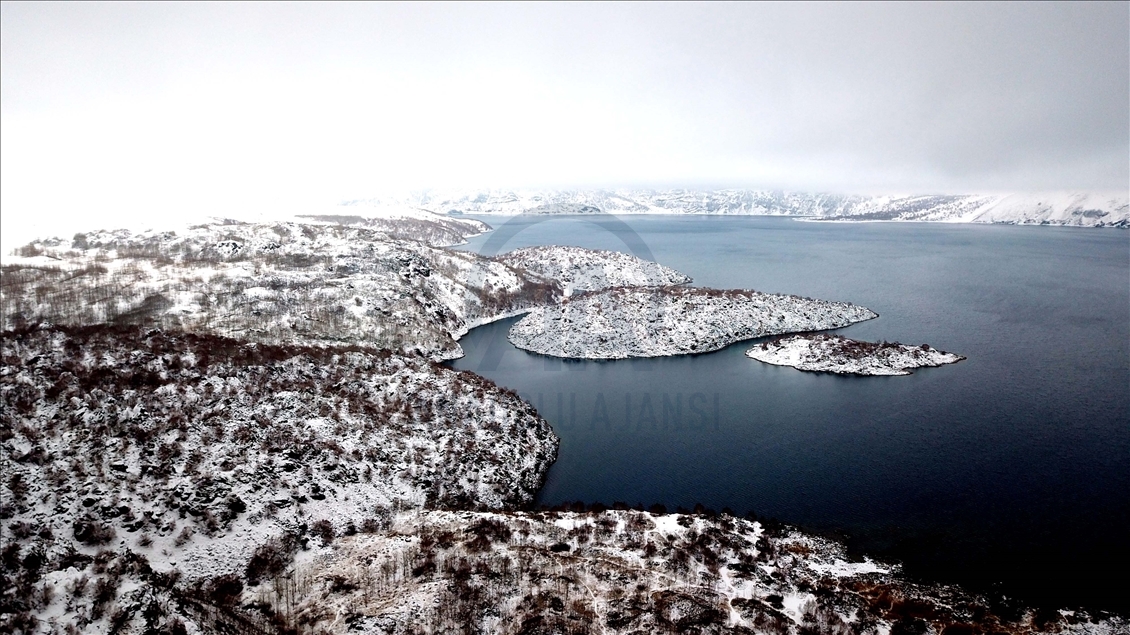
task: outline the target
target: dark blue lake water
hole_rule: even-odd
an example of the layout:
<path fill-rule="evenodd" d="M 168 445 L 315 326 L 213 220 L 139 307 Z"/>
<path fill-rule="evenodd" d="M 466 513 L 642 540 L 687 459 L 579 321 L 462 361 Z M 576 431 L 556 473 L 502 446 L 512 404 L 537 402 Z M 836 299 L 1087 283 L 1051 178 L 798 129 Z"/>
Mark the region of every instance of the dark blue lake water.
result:
<path fill-rule="evenodd" d="M 528 354 L 505 342 L 512 319 L 475 329 L 460 342 L 468 355 L 451 365 L 483 374 L 534 403 L 561 439 L 560 452 L 538 501 L 547 506 L 575 500 L 731 508 L 823 531 L 844 532 L 854 549 L 904 561 L 909 573 L 1064 605 L 1077 604 L 1127 611 L 1125 593 L 1098 579 L 1101 572 L 1127 570 L 1130 538 L 1130 233 L 1120 230 L 921 224 L 828 224 L 759 217 L 627 217 L 621 217 L 632 232 L 612 232 L 578 216 L 505 227 L 514 232 L 501 251 L 529 245 L 563 244 L 631 252 L 645 245 L 657 261 L 685 272 L 700 286 L 752 289 L 855 302 L 875 310 L 880 318 L 836 331 L 849 337 L 930 345 L 967 356 L 967 361 L 902 377 L 840 377 L 771 366 L 743 357 L 748 341 L 705 355 L 603 362 L 568 361 Z M 492 237 L 487 233 L 461 248 L 479 251 Z M 497 228 L 507 219 L 483 218 Z"/>

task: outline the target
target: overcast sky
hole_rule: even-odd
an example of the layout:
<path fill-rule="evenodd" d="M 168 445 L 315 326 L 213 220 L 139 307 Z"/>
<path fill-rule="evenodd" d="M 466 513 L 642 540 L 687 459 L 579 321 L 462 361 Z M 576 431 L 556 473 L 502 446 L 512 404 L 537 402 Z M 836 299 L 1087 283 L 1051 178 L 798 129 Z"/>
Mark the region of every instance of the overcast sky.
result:
<path fill-rule="evenodd" d="M 427 187 L 586 187 L 649 186 L 756 187 L 849 192 L 962 192 L 1077 189 L 1127 189 L 1130 178 L 1130 13 L 1125 2 L 1090 4 L 561 4 L 557 5 L 159 4 L 2 4 L 2 211 L 6 230 L 18 217 L 45 226 L 79 217 L 88 222 L 255 210 L 294 209 L 404 189 Z"/>

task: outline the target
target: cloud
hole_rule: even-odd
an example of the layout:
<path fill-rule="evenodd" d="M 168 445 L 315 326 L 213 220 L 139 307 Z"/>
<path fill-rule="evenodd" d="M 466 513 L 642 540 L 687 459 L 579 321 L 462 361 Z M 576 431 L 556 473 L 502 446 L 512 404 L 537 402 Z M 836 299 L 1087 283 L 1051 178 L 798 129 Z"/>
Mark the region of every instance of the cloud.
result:
<path fill-rule="evenodd" d="M 431 186 L 741 186 L 852 191 L 960 191 L 1126 187 L 1130 172 L 1127 4 L 752 4 L 564 5 L 48 4 L 3 4 L 2 137 L 5 228 L 14 214 L 46 223 L 56 217 L 144 219 L 255 209 L 264 214 L 396 188 Z"/>

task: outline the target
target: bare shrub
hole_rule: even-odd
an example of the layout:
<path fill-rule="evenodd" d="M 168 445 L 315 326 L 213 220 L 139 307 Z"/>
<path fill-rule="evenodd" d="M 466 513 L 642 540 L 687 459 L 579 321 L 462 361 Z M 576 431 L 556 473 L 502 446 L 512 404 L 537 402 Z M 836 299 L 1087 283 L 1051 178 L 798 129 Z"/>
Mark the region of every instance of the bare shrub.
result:
<path fill-rule="evenodd" d="M 323 545 L 330 545 L 336 536 L 336 533 L 332 523 L 324 518 L 313 523 L 310 529 L 311 534 L 321 540 Z"/>
<path fill-rule="evenodd" d="M 210 579 L 205 586 L 206 591 L 210 599 L 216 604 L 222 606 L 229 606 L 237 603 L 239 598 L 243 591 L 244 587 L 242 580 L 236 574 L 227 574 Z"/>
<path fill-rule="evenodd" d="M 182 547 L 190 541 L 195 532 L 191 527 L 186 525 L 177 536 L 174 541 L 175 546 Z"/>
<path fill-rule="evenodd" d="M 263 578 L 272 578 L 284 572 L 289 564 L 293 553 L 292 540 L 276 539 L 267 542 L 256 549 L 251 557 L 245 570 L 245 577 L 250 585 L 257 585 Z"/>
<path fill-rule="evenodd" d="M 78 520 L 73 523 L 73 527 L 74 537 L 82 543 L 93 546 L 106 544 L 116 537 L 116 530 L 111 526 L 104 524 L 89 517 Z"/>

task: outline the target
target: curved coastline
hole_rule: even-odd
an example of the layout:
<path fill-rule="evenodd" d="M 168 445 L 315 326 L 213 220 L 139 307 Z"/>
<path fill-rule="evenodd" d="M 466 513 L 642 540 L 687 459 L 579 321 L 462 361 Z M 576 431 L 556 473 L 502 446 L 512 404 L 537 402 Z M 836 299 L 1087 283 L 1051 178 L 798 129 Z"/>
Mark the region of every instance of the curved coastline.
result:
<path fill-rule="evenodd" d="M 297 343 L 274 345 L 121 325 L 67 329 L 47 326 L 5 333 L 4 398 L 21 419 L 2 449 L 19 470 L 18 537 L 13 553 L 38 571 L 34 555 L 51 548 L 50 584 L 67 589 L 97 557 L 96 583 L 112 590 L 108 608 L 83 599 L 63 614 L 103 615 L 85 623 L 92 631 L 119 619 L 141 628 L 129 611 L 147 593 L 174 608 L 180 599 L 217 603 L 210 619 L 188 612 L 161 617 L 172 631 L 182 617 L 199 628 L 227 616 L 292 616 L 295 604 L 327 629 L 344 632 L 342 614 L 363 627 L 431 621 L 447 629 L 448 613 L 419 608 L 461 606 L 465 581 L 494 580 L 481 607 L 484 630 L 499 624 L 492 617 L 538 592 L 540 613 L 502 612 L 505 622 L 551 626 L 567 606 L 569 620 L 591 619 L 617 630 L 655 631 L 670 625 L 776 625 L 788 630 L 818 621 L 829 628 L 882 632 L 902 620 L 893 602 L 929 607 L 936 631 L 968 620 L 939 599 L 954 597 L 952 589 L 908 583 L 893 566 L 850 562 L 840 544 L 727 513 L 630 509 L 528 510 L 557 456 L 559 441 L 546 420 L 514 391 L 473 375 L 447 372 L 417 355 L 315 346 L 293 335 Z M 879 317 L 866 307 L 787 295 L 672 287 L 597 290 L 532 312 L 561 313 L 578 344 L 628 345 L 593 329 L 591 306 L 626 338 L 636 337 L 645 357 L 706 353 L 785 327 L 814 326 L 817 331 Z M 97 457 L 97 477 L 60 461 L 61 472 L 50 459 L 72 445 L 67 435 L 89 423 L 74 417 L 65 425 L 50 424 L 51 418 L 78 403 L 79 395 L 116 419 L 93 422 L 98 435 L 133 440 L 79 452 Z M 404 287 L 463 293 L 467 274 L 438 286 L 426 261 L 396 262 L 385 277 Z M 457 340 L 472 327 L 521 314 L 512 304 L 481 302 L 454 316 L 465 328 L 447 331 Z M 313 584 L 283 604 L 269 602 L 271 587 L 297 571 Z M 375 564 L 402 569 L 391 595 L 369 601 Z M 587 590 L 592 603 L 567 605 L 541 582 L 556 573 L 556 582 Z M 273 549 L 282 569 L 256 572 L 255 558 Z M 40 493 L 64 497 L 68 515 L 52 515 Z M 172 409 L 209 425 L 185 425 L 181 418 L 148 416 Z M 95 393 L 57 368 L 102 381 Z M 619 579 L 633 577 L 640 593 L 625 600 Z M 861 591 L 883 586 L 890 608 Z M 54 477 L 70 481 L 62 494 L 43 488 Z M 828 596 L 852 612 L 843 614 L 819 602 Z M 180 501 L 156 496 L 172 481 Z M 502 280 L 506 271 L 466 268 Z M 1003 625 L 986 609 L 985 629 Z M 296 258 L 293 267 L 304 271 L 316 265 Z M 120 535 L 122 550 L 101 549 Z M 101 351 L 79 364 L 78 351 Z M 226 560 L 212 546 L 227 541 Z M 983 599 L 961 595 L 961 601 L 974 606 Z M 506 562 L 524 562 L 517 576 Z M 157 323 L 157 316 L 137 314 L 136 319 Z"/>

